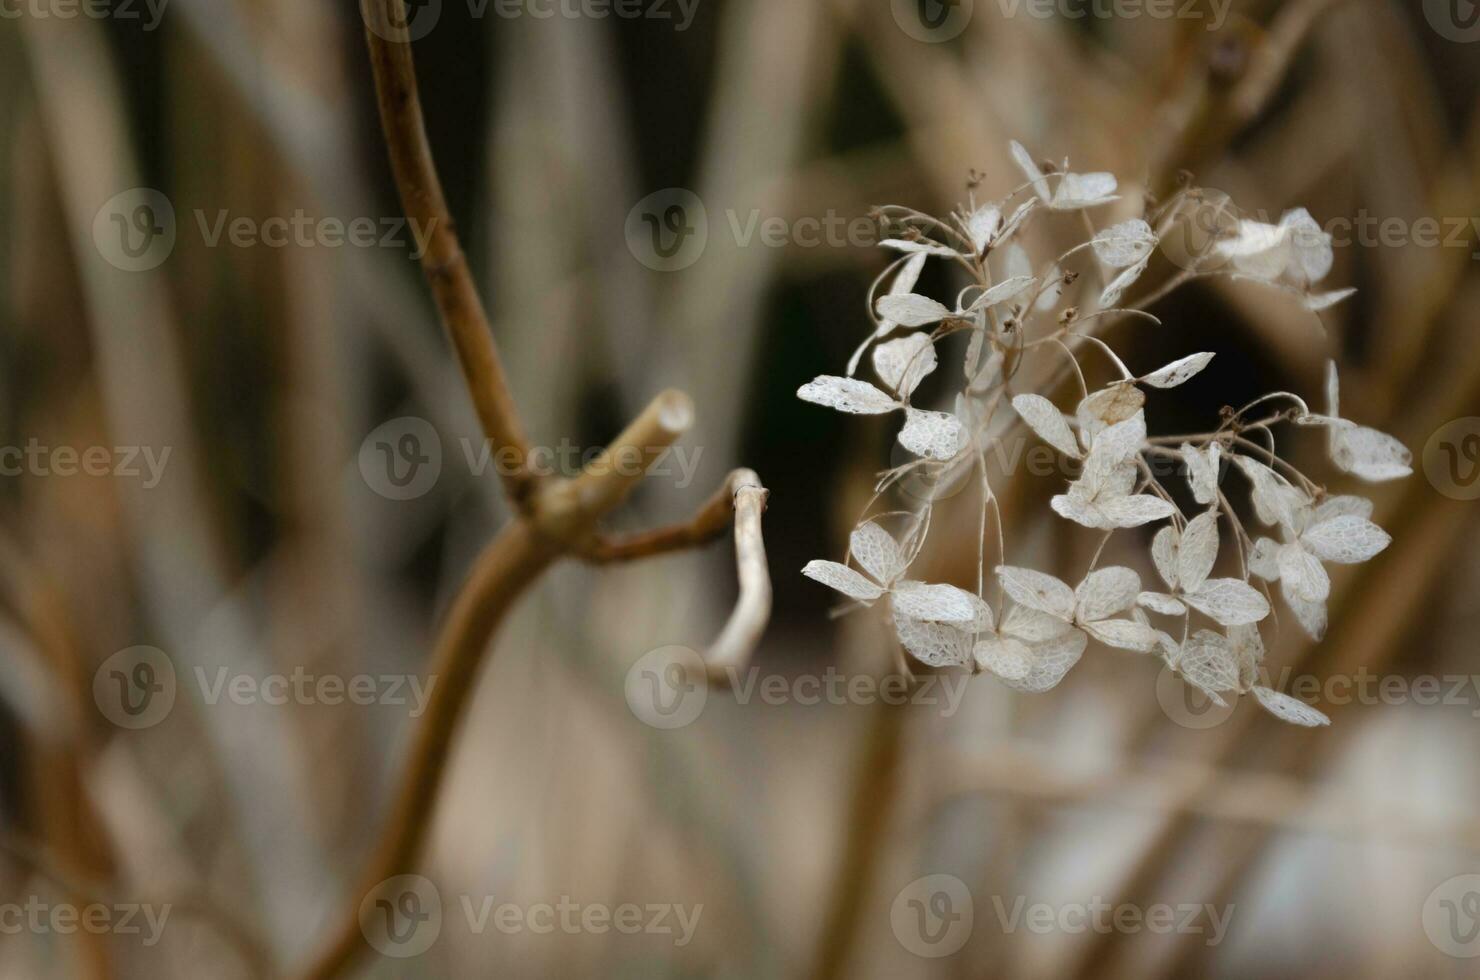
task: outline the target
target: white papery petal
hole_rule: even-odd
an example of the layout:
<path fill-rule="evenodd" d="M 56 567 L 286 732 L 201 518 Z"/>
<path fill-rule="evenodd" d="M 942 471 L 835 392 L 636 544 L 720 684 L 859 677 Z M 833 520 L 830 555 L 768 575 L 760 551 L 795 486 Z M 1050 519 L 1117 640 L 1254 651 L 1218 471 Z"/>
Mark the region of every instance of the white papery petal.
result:
<path fill-rule="evenodd" d="M 919 661 L 932 667 L 943 667 L 964 665 L 970 663 L 972 643 L 970 634 L 952 624 L 911 619 L 899 613 L 896 607 L 894 618 L 896 633 L 902 646 Z"/>
<path fill-rule="evenodd" d="M 1055 495 L 1050 502 L 1051 508 L 1062 517 L 1086 528 L 1106 530 L 1113 526 L 1107 517 L 1097 506 L 1071 494 L 1069 495 Z"/>
<path fill-rule="evenodd" d="M 1412 474 L 1412 455 L 1408 448 L 1392 436 L 1364 426 L 1331 428 L 1331 457 L 1338 468 L 1368 482 L 1381 482 L 1406 477 Z"/>
<path fill-rule="evenodd" d="M 855 561 L 879 583 L 891 583 L 903 572 L 905 565 L 904 556 L 893 537 L 876 522 L 868 521 L 854 528 L 850 536 L 850 552 Z"/>
<path fill-rule="evenodd" d="M 1091 394 L 1080 402 L 1076 409 L 1076 416 L 1085 438 L 1094 441 L 1108 428 L 1122 423 L 1135 421 L 1145 404 L 1145 393 L 1132 384 L 1116 384 Z M 1131 439 L 1132 430 L 1124 430 L 1126 441 L 1135 443 L 1136 449 L 1145 438 L 1144 417 L 1141 417 L 1139 438 Z M 1120 458 L 1129 458 L 1127 453 Z"/>
<path fill-rule="evenodd" d="M 1310 602 L 1324 602 L 1330 594 L 1330 582 L 1328 574 L 1315 556 L 1296 543 L 1286 545 L 1279 550 L 1278 559 L 1281 581 L 1285 588 L 1303 600 Z"/>
<path fill-rule="evenodd" d="M 1036 284 L 1038 280 L 1031 276 L 1015 276 L 998 283 L 984 291 L 969 307 L 969 311 L 977 311 L 992 308 L 1015 298 Z"/>
<path fill-rule="evenodd" d="M 1209 505 L 1217 498 L 1218 475 L 1221 458 L 1221 445 L 1214 441 L 1204 451 L 1184 442 L 1179 449 L 1188 471 L 1188 481 L 1195 499 L 1200 504 Z"/>
<path fill-rule="evenodd" d="M 1289 586 L 1282 583 L 1282 593 L 1286 603 L 1301 626 L 1312 639 L 1318 641 L 1324 638 L 1329 620 L 1325 601 L 1312 602 L 1302 599 L 1291 590 Z"/>
<path fill-rule="evenodd" d="M 1075 618 L 1082 622 L 1103 620 L 1132 607 L 1141 588 L 1140 576 L 1132 569 L 1120 566 L 1113 566 L 1094 571 L 1088 574 L 1075 591 Z"/>
<path fill-rule="evenodd" d="M 1177 578 L 1183 591 L 1196 592 L 1207 579 L 1215 564 L 1219 548 L 1218 515 L 1213 511 L 1206 511 L 1194 517 L 1182 532 L 1178 554 L 1178 569 Z"/>
<path fill-rule="evenodd" d="M 926 240 L 887 239 L 880 242 L 880 246 L 906 253 L 920 253 L 944 257 L 955 256 L 959 254 L 956 250 L 940 244 Z"/>
<path fill-rule="evenodd" d="M 879 298 L 876 307 L 879 317 L 907 327 L 916 327 L 936 323 L 951 315 L 952 311 L 932 298 L 913 293 L 898 295 L 889 295 Z"/>
<path fill-rule="evenodd" d="M 1084 628 L 1091 637 L 1108 646 L 1140 652 L 1150 652 L 1158 646 L 1158 631 L 1143 623 L 1120 619 L 1108 619 L 1084 624 Z"/>
<path fill-rule="evenodd" d="M 1329 718 L 1323 713 L 1296 699 L 1284 694 L 1262 686 L 1255 686 L 1252 690 L 1259 703 L 1277 718 L 1290 723 L 1307 727 L 1317 727 L 1331 724 Z"/>
<path fill-rule="evenodd" d="M 1008 566 L 998 566 L 996 572 L 1005 591 L 1014 601 L 1031 609 L 1046 613 L 1067 621 L 1073 619 L 1075 603 L 1075 592 L 1065 583 L 1054 576 L 1028 568 Z"/>
<path fill-rule="evenodd" d="M 1178 586 L 1177 570 L 1179 562 L 1180 534 L 1174 526 L 1167 526 L 1157 532 L 1153 539 L 1151 551 L 1154 565 L 1167 587 L 1175 590 Z"/>
<path fill-rule="evenodd" d="M 1072 625 L 1064 619 L 1020 605 L 1014 605 L 1004 614 L 1001 634 L 1009 635 L 1031 645 L 1059 638 L 1072 629 Z"/>
<path fill-rule="evenodd" d="M 912 255 L 905 260 L 885 296 L 900 296 L 912 293 L 928 257 L 928 253 L 921 251 Z M 899 324 L 892 320 L 885 318 L 878 323 L 874 336 L 875 339 L 882 338 L 892 332 Z M 853 374 L 862 351 L 861 347 L 850 361 L 848 376 Z"/>
<path fill-rule="evenodd" d="M 1368 521 L 1372 517 L 1374 506 L 1372 500 L 1354 495 L 1338 495 L 1326 499 L 1314 509 L 1311 525 L 1315 525 L 1339 516 L 1352 515 Z"/>
<path fill-rule="evenodd" d="M 1025 643 L 1009 638 L 993 638 L 978 642 L 973 651 L 976 662 L 980 668 L 1006 680 L 1021 681 L 1027 678 L 1032 671 L 1034 660 L 1031 650 Z"/>
<path fill-rule="evenodd" d="M 1030 259 L 1026 251 L 1020 244 L 1012 243 L 1002 252 L 1003 262 L 1000 272 L 1001 277 L 1004 281 L 1012 279 L 1027 278 L 1032 280 L 1034 270 Z"/>
<path fill-rule="evenodd" d="M 1147 257 L 1158 244 L 1158 238 L 1144 219 L 1136 218 L 1112 226 L 1099 233 L 1092 241 L 1094 251 L 1101 262 L 1108 267 L 1119 269 L 1139 263 Z"/>
<path fill-rule="evenodd" d="M 1029 198 L 1021 203 L 1006 220 L 996 238 L 996 243 L 999 244 L 1012 236 L 1022 225 L 1028 216 L 1038 207 L 1040 202 L 1037 198 Z"/>
<path fill-rule="evenodd" d="M 1142 276 L 1148 267 L 1150 259 L 1145 259 L 1127 268 L 1106 285 L 1099 298 L 1099 307 L 1104 308 L 1113 308 L 1119 303 L 1126 290 Z"/>
<path fill-rule="evenodd" d="M 835 562 L 823 560 L 813 560 L 803 568 L 802 574 L 859 601 L 868 602 L 876 599 L 884 593 L 884 589 L 853 569 Z"/>
<path fill-rule="evenodd" d="M 1032 182 L 1035 193 L 1045 203 L 1049 202 L 1049 192 L 1048 183 L 1041 170 L 1028 152 L 1021 144 L 1014 140 L 1010 142 L 1009 148 L 1014 161 L 1022 171 L 1027 180 Z"/>
<path fill-rule="evenodd" d="M 1357 288 L 1345 288 L 1327 292 L 1308 294 L 1304 299 L 1304 304 L 1307 309 L 1313 312 L 1320 312 L 1333 307 L 1356 294 Z"/>
<path fill-rule="evenodd" d="M 953 414 L 907 408 L 905 425 L 898 436 L 899 443 L 914 454 L 941 461 L 947 461 L 955 457 L 962 449 L 965 441 L 965 429 Z"/>
<path fill-rule="evenodd" d="M 1277 524 L 1289 528 L 1294 528 L 1297 496 L 1291 493 L 1291 488 L 1279 478 L 1271 468 L 1246 456 L 1234 455 L 1234 461 L 1251 481 L 1252 487 L 1251 497 L 1255 510 L 1261 521 L 1267 524 Z"/>
<path fill-rule="evenodd" d="M 857 379 L 832 376 L 820 376 L 798 389 L 798 397 L 805 401 L 829 407 L 852 414 L 882 414 L 896 410 L 901 406 L 890 396 L 867 382 Z"/>
<path fill-rule="evenodd" d="M 1353 564 L 1368 560 L 1386 548 L 1391 542 L 1391 537 L 1381 528 L 1362 517 L 1354 515 L 1340 515 L 1315 524 L 1301 536 L 1301 544 L 1319 559 L 1342 564 Z"/>
<path fill-rule="evenodd" d="M 1226 633 L 1232 653 L 1239 667 L 1240 689 L 1246 689 L 1257 680 L 1259 669 L 1264 660 L 1265 650 L 1262 638 L 1257 626 L 1248 624 L 1229 627 Z"/>
<path fill-rule="evenodd" d="M 1257 623 L 1269 615 L 1270 609 L 1265 596 L 1240 579 L 1224 578 L 1207 580 L 1195 593 L 1184 593 L 1183 598 L 1188 605 L 1217 621 L 1220 625 L 1229 626 Z"/>
<path fill-rule="evenodd" d="M 1065 455 L 1075 459 L 1081 458 L 1081 452 L 1073 433 L 1063 415 L 1048 399 L 1036 394 L 1022 394 L 1012 398 L 1012 406 L 1032 430 L 1043 440 Z"/>
<path fill-rule="evenodd" d="M 1221 635 L 1207 630 L 1199 630 L 1188 639 L 1177 659 L 1176 668 L 1184 679 L 1198 688 L 1221 705 L 1225 703 L 1218 695 L 1222 692 L 1237 690 L 1239 685 L 1238 666 L 1227 639 Z"/>
<path fill-rule="evenodd" d="M 1070 629 L 1055 639 L 1031 646 L 1033 665 L 1028 675 L 1021 680 L 1003 680 L 1008 687 L 1027 693 L 1042 693 L 1055 687 L 1082 656 L 1088 642 L 1088 636 L 1081 631 Z"/>
<path fill-rule="evenodd" d="M 1232 260 L 1236 269 L 1246 275 L 1263 280 L 1275 280 L 1285 271 L 1293 257 L 1288 229 L 1251 220 L 1240 220 L 1235 238 L 1219 242 L 1218 253 Z"/>
<path fill-rule="evenodd" d="M 1177 510 L 1172 503 L 1149 494 L 1142 494 L 1105 501 L 1099 505 L 1101 511 L 1108 526 L 1115 528 L 1128 528 L 1141 526 L 1154 521 L 1170 517 Z"/>
<path fill-rule="evenodd" d="M 981 254 L 992 241 L 1001 225 L 1002 217 L 1000 210 L 996 206 L 988 204 L 977 209 L 966 219 L 966 227 L 977 254 Z"/>
<path fill-rule="evenodd" d="M 1102 172 L 1084 173 L 1066 173 L 1062 175 L 1049 206 L 1053 210 L 1075 210 L 1104 204 L 1116 200 L 1117 181 L 1113 174 Z"/>
<path fill-rule="evenodd" d="M 880 379 L 897 393 L 901 399 L 908 399 L 920 382 L 936 369 L 938 361 L 933 342 L 924 333 L 914 333 L 880 345 L 874 349 L 873 365 Z"/>
<path fill-rule="evenodd" d="M 1137 604 L 1156 613 L 1164 615 L 1181 616 L 1185 615 L 1187 611 L 1186 607 L 1181 601 L 1170 595 L 1153 592 L 1142 592 L 1137 597 Z"/>
<path fill-rule="evenodd" d="M 896 614 L 910 618 L 934 622 L 970 624 L 978 618 L 978 597 L 955 586 L 944 584 L 902 583 L 893 592 L 893 606 Z"/>
<path fill-rule="evenodd" d="M 1268 581 L 1278 580 L 1280 576 L 1279 561 L 1279 553 L 1283 545 L 1269 538 L 1260 538 L 1255 542 L 1248 559 L 1249 568 L 1252 573 Z"/>
<path fill-rule="evenodd" d="M 1286 213 L 1281 220 L 1281 226 L 1286 229 L 1294 259 L 1294 267 L 1298 269 L 1305 282 L 1312 283 L 1324 278 L 1331 270 L 1334 258 L 1332 246 L 1332 236 L 1325 232 L 1305 208 L 1297 208 Z"/>
<path fill-rule="evenodd" d="M 1215 357 L 1214 353 L 1203 352 L 1186 357 L 1173 362 L 1141 379 L 1145 383 L 1157 388 L 1168 389 L 1179 386 L 1205 369 Z"/>

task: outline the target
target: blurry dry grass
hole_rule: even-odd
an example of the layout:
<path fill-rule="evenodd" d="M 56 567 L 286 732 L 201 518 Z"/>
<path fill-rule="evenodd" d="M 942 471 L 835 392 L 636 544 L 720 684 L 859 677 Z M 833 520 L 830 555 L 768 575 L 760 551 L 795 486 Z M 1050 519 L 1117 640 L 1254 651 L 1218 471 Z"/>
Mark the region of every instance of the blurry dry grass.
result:
<path fill-rule="evenodd" d="M 405 709 L 179 704 L 167 722 L 141 733 L 114 729 L 93 708 L 92 671 L 114 651 L 145 642 L 167 650 L 180 672 L 418 672 L 442 612 L 478 547 L 506 517 L 493 483 L 448 464 L 437 492 L 408 506 L 371 494 L 355 472 L 358 443 L 385 418 L 418 413 L 437 425 L 450 458 L 478 429 L 411 263 L 390 249 L 209 249 L 188 233 L 158 273 L 126 275 L 98 260 L 90 227 L 101 202 L 135 185 L 167 186 L 186 228 L 193 207 L 247 214 L 398 214 L 375 136 L 360 26 L 346 6 L 174 0 L 157 35 L 85 19 L 0 21 L 0 251 L 5 271 L 4 444 L 173 446 L 168 480 L 148 491 L 128 480 L 8 478 L 0 489 L 0 696 L 5 700 L 6 901 L 124 896 L 187 908 L 153 949 L 128 936 L 0 936 L 0 975 L 241 976 L 287 972 L 315 948 L 369 846 L 405 744 Z M 378 963 L 373 976 L 1460 976 L 1418 926 L 1423 897 L 1444 877 L 1480 868 L 1474 707 L 1334 706 L 1328 731 L 1285 730 L 1248 708 L 1205 733 L 1175 727 L 1158 709 L 1145 663 L 1092 654 L 1052 696 L 1024 699 L 978 679 L 954 718 L 923 708 L 740 705 L 716 693 L 700 722 L 674 733 L 645 729 L 622 702 L 625 669 L 651 647 L 701 643 L 717 631 L 735 590 L 726 554 L 611 570 L 561 569 L 524 602 L 476 693 L 425 868 L 455 919 L 458 894 L 536 901 L 703 903 L 695 943 L 675 950 L 667 936 L 471 934 L 453 925 L 421 960 Z M 1008 186 L 1007 139 L 1160 189 L 1183 167 L 1248 208 L 1419 219 L 1480 215 L 1480 107 L 1473 47 L 1435 37 L 1415 2 L 1238 2 L 1221 33 L 1173 22 L 1009 19 L 981 0 L 964 36 L 941 46 L 911 40 L 880 3 L 714 0 L 686 35 L 592 19 L 486 20 L 487 93 L 474 73 L 439 60 L 432 135 L 485 266 L 479 279 L 531 431 L 609 437 L 661 383 L 700 393 L 698 485 L 712 486 L 752 448 L 775 493 L 767 518 L 781 618 L 763 646 L 767 670 L 884 672 L 894 661 L 886 636 L 864 615 L 820 634 L 824 601 L 787 566 L 826 514 L 832 558 L 885 451 L 876 439 L 828 454 L 766 401 L 837 361 L 863 332 L 862 288 L 882 260 L 868 248 L 746 248 L 716 229 L 727 207 L 796 219 L 896 202 L 942 212 L 962 195 L 967 167 Z M 1330 283 L 1362 287 L 1326 338 L 1293 310 L 1249 291 L 1199 287 L 1168 305 L 1162 331 L 1135 335 L 1145 364 L 1201 348 L 1310 393 L 1328 352 L 1341 360 L 1353 413 L 1421 450 L 1440 425 L 1480 411 L 1474 226 L 1464 247 L 1340 248 Z M 1475 674 L 1477 506 L 1437 494 L 1421 473 L 1376 495 L 1392 549 L 1338 581 L 1329 638 L 1270 651 L 1272 665 L 1312 673 Z M 1198 935 L 1001 934 L 988 896 L 1031 900 L 1234 903 L 1231 937 L 1211 950 Z M 703 261 L 679 275 L 650 274 L 627 254 L 622 222 L 659 173 L 676 174 L 709 205 L 712 235 Z M 890 930 L 890 900 L 909 880 L 934 871 L 961 876 L 978 896 L 974 938 L 957 957 L 927 962 L 904 951 Z M 690 121 L 645 117 L 631 53 L 654 79 L 703 75 Z M 689 491 L 641 495 L 633 524 L 681 517 Z M 1026 531 L 1067 564 L 1085 543 L 1048 524 Z M 969 584 L 974 552 L 931 554 L 944 579 Z M 1012 488 L 1018 515 L 1051 488 L 1027 477 Z M 823 137 L 848 125 L 876 135 L 844 146 Z"/>

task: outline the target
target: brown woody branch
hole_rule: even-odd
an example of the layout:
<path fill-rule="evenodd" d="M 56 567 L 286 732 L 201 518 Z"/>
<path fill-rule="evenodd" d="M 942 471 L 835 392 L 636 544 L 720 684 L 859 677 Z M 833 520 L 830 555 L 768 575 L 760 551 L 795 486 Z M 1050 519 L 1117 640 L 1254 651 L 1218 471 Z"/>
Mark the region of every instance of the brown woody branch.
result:
<path fill-rule="evenodd" d="M 303 976 L 317 980 L 341 975 L 365 948 L 358 915 L 359 903 L 387 879 L 412 870 L 422 856 L 453 743 L 490 641 L 515 602 L 551 564 L 566 556 L 613 563 L 697 545 L 717 535 L 734 514 L 741 597 L 712 651 L 713 674 L 746 661 L 769 617 L 771 592 L 759 520 L 768 494 L 753 471 L 737 469 L 690 523 L 616 540 L 599 535 L 596 523 L 622 503 L 656 461 L 692 424 L 694 409 L 687 394 L 663 391 L 601 454 L 573 478 L 536 481 L 525 465 L 529 450 L 486 318 L 450 219 L 424 131 L 410 46 L 393 26 L 406 24 L 404 0 L 361 0 L 382 120 L 398 187 L 408 216 L 426 223 L 432 231 L 423 266 L 493 451 L 513 452 L 517 464 L 504 482 L 517 514 L 476 561 L 449 614 L 434 652 L 431 674 L 437 681 L 413 739 L 406 771 L 392 801 L 385 829 L 331 938 Z"/>

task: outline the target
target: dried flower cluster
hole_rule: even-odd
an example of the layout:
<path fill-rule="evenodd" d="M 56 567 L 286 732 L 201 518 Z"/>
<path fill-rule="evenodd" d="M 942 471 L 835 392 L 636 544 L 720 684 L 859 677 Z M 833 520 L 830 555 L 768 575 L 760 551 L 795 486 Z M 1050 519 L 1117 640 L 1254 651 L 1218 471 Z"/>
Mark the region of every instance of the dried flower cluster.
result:
<path fill-rule="evenodd" d="M 1393 480 L 1410 474 L 1411 455 L 1395 438 L 1340 418 L 1335 364 L 1329 367 L 1326 414 L 1316 414 L 1298 395 L 1278 391 L 1224 414 L 1217 429 L 1197 434 L 1149 436 L 1144 411 L 1147 392 L 1179 386 L 1203 371 L 1215 355 L 1198 352 L 1150 373 L 1135 375 L 1093 329 L 1121 316 L 1157 321 L 1144 308 L 1193 277 L 1216 275 L 1255 280 L 1293 294 L 1311 311 L 1325 310 L 1353 292 L 1313 290 L 1332 268 L 1332 242 L 1304 209 L 1290 211 L 1278 225 L 1230 219 L 1206 250 L 1137 304 L 1121 306 L 1121 297 L 1143 277 L 1161 241 L 1198 195 L 1188 187 L 1147 215 L 1096 231 L 1089 210 L 1119 200 L 1115 176 L 1039 165 L 1015 142 L 1010 148 L 1027 181 L 1003 199 L 968 206 L 944 221 L 897 206 L 879 212 L 899 233 L 881 244 L 901 254 L 870 288 L 869 313 L 875 329 L 852 357 L 845 376 L 820 376 L 799 389 L 801 399 L 854 414 L 904 413 L 897 441 L 917 459 L 883 473 L 874 501 L 907 476 L 928 488 L 910 509 L 862 521 L 850 536 L 851 563 L 811 561 L 803 573 L 866 606 L 887 597 L 899 642 L 917 660 L 932 666 L 972 666 L 1021 691 L 1042 692 L 1058 684 L 1093 639 L 1106 646 L 1154 654 L 1215 702 L 1250 692 L 1274 715 L 1302 726 L 1328 723 L 1324 714 L 1260 683 L 1266 621 L 1278 626 L 1270 589 L 1274 582 L 1295 620 L 1315 639 L 1324 635 L 1330 582 L 1324 563 L 1361 563 L 1383 550 L 1391 539 L 1371 521 L 1372 503 L 1356 496 L 1332 496 L 1278 455 L 1271 427 L 1281 423 L 1325 427 L 1334 466 L 1365 481 Z M 1076 477 L 1050 504 L 1059 517 L 1105 534 L 1090 568 L 1076 587 L 1041 571 L 1010 564 L 996 495 L 990 485 L 986 453 L 1020 421 L 1071 463 Z M 940 492 L 975 471 L 982 487 L 977 590 L 913 581 L 907 573 L 922 550 Z M 955 333 L 968 333 L 961 384 L 951 412 L 916 408 L 911 395 L 939 367 L 937 344 Z M 1096 567 L 1112 534 L 1165 521 L 1150 539 L 1151 564 L 1162 585 L 1152 589 L 1129 567 Z M 1063 379 L 1072 372 L 1082 396 L 1072 414 L 1013 382 L 1030 357 L 1055 357 Z M 1053 213 L 1065 213 L 1091 236 L 1048 261 L 1035 263 L 1021 242 L 1024 227 Z M 948 304 L 914 291 L 931 258 L 965 271 L 966 286 Z M 1222 475 L 1240 473 L 1259 521 L 1278 530 L 1277 538 L 1249 533 L 1226 493 Z M 1118 377 L 1092 392 L 1075 348 L 1086 344 L 1101 352 Z M 1184 514 L 1151 465 L 1162 457 L 1186 478 L 1195 508 Z M 997 519 L 996 607 L 986 600 L 987 517 Z M 1238 576 L 1213 576 L 1224 550 L 1236 552 Z M 854 376 L 869 350 L 877 385 Z M 897 537 L 879 521 L 903 524 Z"/>

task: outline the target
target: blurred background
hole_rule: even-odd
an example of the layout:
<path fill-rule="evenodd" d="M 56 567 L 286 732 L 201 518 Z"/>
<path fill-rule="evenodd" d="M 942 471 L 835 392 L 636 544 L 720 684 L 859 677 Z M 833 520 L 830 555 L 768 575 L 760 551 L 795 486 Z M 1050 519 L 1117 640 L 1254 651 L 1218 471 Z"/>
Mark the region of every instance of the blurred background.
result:
<path fill-rule="evenodd" d="M 755 468 L 772 492 L 764 524 L 776 601 L 750 690 L 712 691 L 688 725 L 657 729 L 630 706 L 628 670 L 652 649 L 707 644 L 736 596 L 732 544 L 611 569 L 562 564 L 525 598 L 495 644 L 459 738 L 421 876 L 432 887 L 414 946 L 370 951 L 353 976 L 682 977 L 1470 976 L 1480 951 L 1480 666 L 1474 640 L 1480 609 L 1480 262 L 1480 9 L 1465 0 L 1174 1 L 855 0 L 421 0 L 410 22 L 431 143 L 534 443 L 578 460 L 669 385 L 694 395 L 698 421 L 668 473 L 650 479 L 613 525 L 635 528 L 684 517 L 737 465 Z M 446 603 L 507 512 L 404 225 L 379 131 L 361 21 L 353 5 L 272 0 L 0 0 L 0 467 L 0 976 L 291 976 L 350 900 L 425 697 L 425 661 Z M 887 676 L 898 654 L 879 610 L 832 618 L 833 594 L 798 574 L 809 558 L 839 559 L 879 471 L 898 463 L 891 424 L 801 404 L 798 385 L 841 368 L 870 329 L 863 298 L 888 259 L 867 214 L 881 203 L 945 215 L 977 180 L 984 198 L 1022 183 L 1006 152 L 1015 137 L 1037 155 L 1120 176 L 1126 217 L 1189 175 L 1254 213 L 1305 205 L 1322 225 L 1347 221 L 1326 286 L 1361 288 L 1320 327 L 1288 297 L 1221 280 L 1193 283 L 1156 306 L 1164 325 L 1120 324 L 1113 340 L 1125 360 L 1146 370 L 1199 349 L 1220 355 L 1198 382 L 1159 397 L 1154 423 L 1181 432 L 1267 390 L 1293 389 L 1319 407 L 1325 360 L 1342 365 L 1344 416 L 1394 433 L 1415 451 L 1415 475 L 1370 492 L 1395 543 L 1373 562 L 1335 575 L 1331 631 L 1315 645 L 1284 629 L 1270 671 L 1333 717 L 1330 729 L 1292 729 L 1245 703 L 1225 714 L 1183 701 L 1148 658 L 1094 648 L 1056 691 L 1036 698 L 953 673 L 904 706 L 796 683 Z M 1023 565 L 1082 568 L 1097 540 L 1046 510 L 1063 479 L 1019 473 L 1001 494 Z M 975 585 L 974 503 L 943 507 L 922 566 L 933 580 Z M 1368 492 L 1330 469 L 1314 436 L 1289 443 L 1290 457 L 1341 492 Z M 422 464 L 394 480 L 377 454 L 411 432 Z"/>

